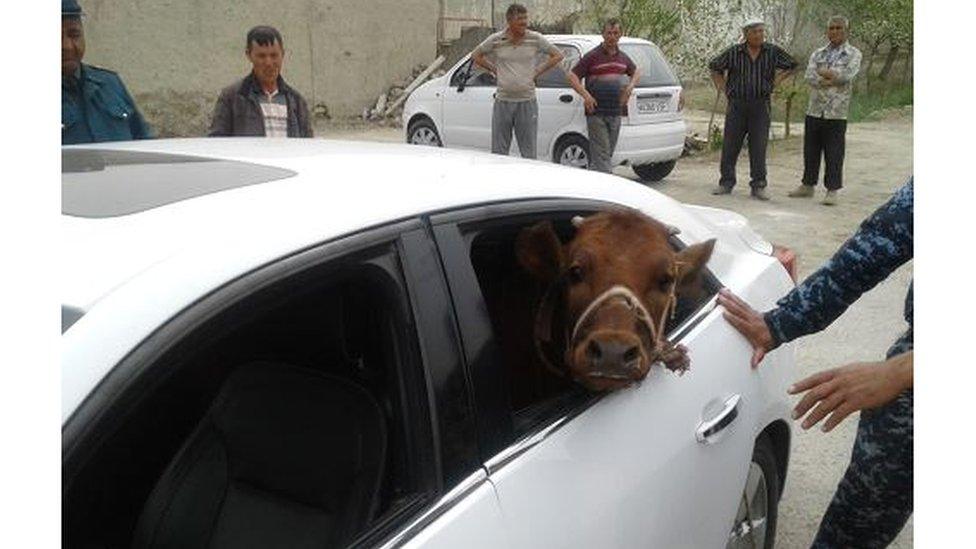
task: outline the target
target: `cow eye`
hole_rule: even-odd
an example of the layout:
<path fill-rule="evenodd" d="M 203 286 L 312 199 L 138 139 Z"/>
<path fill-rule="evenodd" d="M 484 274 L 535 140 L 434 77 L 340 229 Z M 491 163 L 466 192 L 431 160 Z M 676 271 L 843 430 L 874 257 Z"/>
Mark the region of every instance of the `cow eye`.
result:
<path fill-rule="evenodd" d="M 662 292 L 670 292 L 671 288 L 674 281 L 674 277 L 670 275 L 663 275 L 659 280 L 659 287 Z"/>
<path fill-rule="evenodd" d="M 582 282 L 583 278 L 583 272 L 582 268 L 578 265 L 574 265 L 569 268 L 568 273 L 569 280 L 573 283 L 577 283 Z"/>

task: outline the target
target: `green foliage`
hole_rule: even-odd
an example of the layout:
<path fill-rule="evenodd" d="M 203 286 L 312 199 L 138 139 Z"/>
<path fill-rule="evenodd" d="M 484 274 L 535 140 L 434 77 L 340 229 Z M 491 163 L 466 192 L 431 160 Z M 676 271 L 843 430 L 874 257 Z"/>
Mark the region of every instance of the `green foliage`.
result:
<path fill-rule="evenodd" d="M 622 2 L 620 17 L 626 34 L 651 40 L 663 48 L 669 47 L 677 41 L 680 35 L 680 14 L 677 8 L 663 5 L 657 0 L 632 0 Z"/>
<path fill-rule="evenodd" d="M 602 33 L 602 24 L 608 18 L 617 17 L 620 21 L 624 35 L 648 39 L 665 49 L 676 42 L 680 36 L 681 17 L 678 8 L 663 0 L 583 0 L 581 23 L 585 32 Z"/>
<path fill-rule="evenodd" d="M 913 41 L 913 0 L 825 0 L 825 4 L 834 9 L 836 13 L 846 16 L 850 21 L 851 40 L 866 47 L 868 53 L 874 53 L 881 45 L 898 46 L 910 46 Z"/>
<path fill-rule="evenodd" d="M 877 118 L 884 110 L 901 107 L 913 104 L 913 88 L 911 84 L 902 84 L 887 89 L 875 90 L 868 93 L 856 93 L 852 96 L 849 117 L 849 122 L 857 122 Z"/>

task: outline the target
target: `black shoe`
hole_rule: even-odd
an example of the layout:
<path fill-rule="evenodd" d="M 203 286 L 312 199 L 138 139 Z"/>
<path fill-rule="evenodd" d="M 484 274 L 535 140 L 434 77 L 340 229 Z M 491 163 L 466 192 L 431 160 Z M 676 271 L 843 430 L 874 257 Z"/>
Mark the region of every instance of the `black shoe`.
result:
<path fill-rule="evenodd" d="M 719 185 L 711 191 L 711 195 L 728 195 L 732 193 L 732 187 L 722 186 L 724 185 Z"/>

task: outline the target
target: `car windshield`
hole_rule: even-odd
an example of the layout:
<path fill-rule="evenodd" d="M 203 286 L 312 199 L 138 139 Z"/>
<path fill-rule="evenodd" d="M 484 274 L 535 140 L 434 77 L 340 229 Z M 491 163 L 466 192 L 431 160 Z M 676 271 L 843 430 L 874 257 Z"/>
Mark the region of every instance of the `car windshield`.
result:
<path fill-rule="evenodd" d="M 99 218 L 126 215 L 225 190 L 287 178 L 297 174 L 289 170 L 244 162 L 179 155 L 128 151 L 84 149 L 62 149 L 62 213 L 69 216 Z"/>
<path fill-rule="evenodd" d="M 640 69 L 641 77 L 637 87 L 677 86 L 679 82 L 676 76 L 664 58 L 659 48 L 649 44 L 620 44 L 620 49 L 629 56 Z"/>

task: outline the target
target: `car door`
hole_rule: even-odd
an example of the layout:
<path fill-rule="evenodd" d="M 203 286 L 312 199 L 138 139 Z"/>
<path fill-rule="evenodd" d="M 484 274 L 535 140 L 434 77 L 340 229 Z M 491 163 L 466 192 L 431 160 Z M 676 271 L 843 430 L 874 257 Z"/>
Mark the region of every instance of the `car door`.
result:
<path fill-rule="evenodd" d="M 398 546 L 409 543 L 435 547 L 497 547 L 505 544 L 500 509 L 478 454 L 473 402 L 465 379 L 452 308 L 434 245 L 420 221 L 415 219 L 376 228 L 281 257 L 218 288 L 158 328 L 113 368 L 63 426 L 62 540 L 65 547 L 137 546 L 164 525 L 184 543 L 207 538 L 205 527 L 252 536 L 267 546 L 289 546 L 298 538 L 325 546 Z M 350 420 L 338 406 L 325 413 L 286 396 L 303 384 L 281 384 L 301 373 L 311 391 L 332 387 L 332 395 L 352 392 L 370 412 Z M 95 352 L 67 343 L 63 367 L 83 369 L 99 358 L 97 348 L 110 331 L 99 325 L 75 325 L 71 343 L 90 340 Z M 234 436 L 233 476 L 222 469 L 222 459 L 200 460 L 194 451 L 213 426 Z M 257 369 L 278 384 L 250 384 L 267 416 L 241 414 L 240 397 L 240 373 Z M 296 445 L 321 451 L 328 458 L 305 467 L 292 466 L 319 454 L 293 451 Z M 208 438 L 208 455 L 221 455 L 223 436 Z M 308 504 L 306 499 L 332 493 L 326 504 Z M 242 497 L 255 512 L 241 516 Z M 283 410 L 304 410 L 293 422 Z M 275 485 L 275 490 L 251 488 L 263 482 Z M 343 510 L 365 508 L 361 514 Z"/>
<path fill-rule="evenodd" d="M 562 135 L 572 126 L 579 125 L 581 130 L 586 126 L 582 123 L 583 111 L 582 100 L 569 84 L 566 74 L 581 58 L 580 50 L 576 46 L 566 43 L 553 43 L 564 56 L 563 62 L 539 76 L 536 83 L 537 87 L 536 93 L 539 111 L 537 142 L 538 159 L 552 160 L 551 155 L 556 139 Z M 539 56 L 538 64 L 545 62 L 546 55 Z"/>
<path fill-rule="evenodd" d="M 449 81 L 449 85 L 443 92 L 443 121 L 442 136 L 445 146 L 490 151 L 492 111 L 496 89 L 495 79 L 491 74 L 476 66 L 469 59 L 456 68 Z"/>
<path fill-rule="evenodd" d="M 708 294 L 674 321 L 668 337 L 689 347 L 693 367 L 682 377 L 655 366 L 641 385 L 608 395 L 590 395 L 576 387 L 542 384 L 517 372 L 511 361 L 523 361 L 533 348 L 511 344 L 512 339 L 532 332 L 531 326 L 500 317 L 498 300 L 515 293 L 524 304 L 535 300 L 517 293 L 529 283 L 496 280 L 515 263 L 511 256 L 518 230 L 541 220 L 551 221 L 564 241 L 572 234 L 571 219 L 611 205 L 573 201 L 539 201 L 475 209 L 463 213 L 445 214 L 432 221 L 458 315 L 469 371 L 475 389 L 483 460 L 497 495 L 513 547 L 719 547 L 727 541 L 749 465 L 757 413 L 756 382 L 744 368 L 731 368 L 723 350 L 732 348 L 738 337 L 713 306 L 719 281 L 709 278 Z"/>

